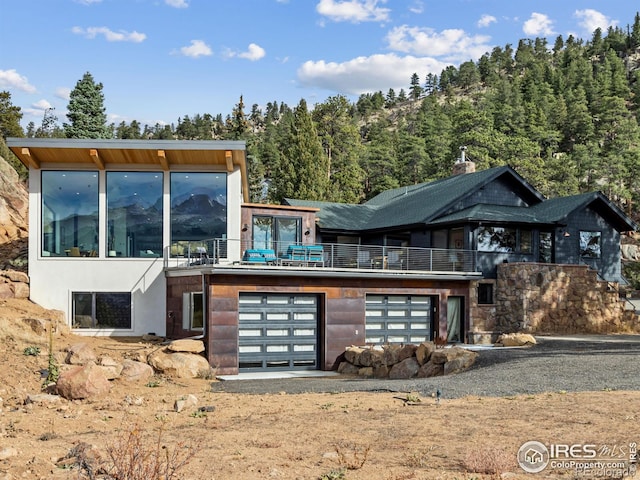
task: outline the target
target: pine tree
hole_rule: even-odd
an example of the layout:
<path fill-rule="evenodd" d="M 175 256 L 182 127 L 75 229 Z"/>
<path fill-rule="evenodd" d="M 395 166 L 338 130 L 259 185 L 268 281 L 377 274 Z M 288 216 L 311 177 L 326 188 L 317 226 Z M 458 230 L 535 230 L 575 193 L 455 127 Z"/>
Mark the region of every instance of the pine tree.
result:
<path fill-rule="evenodd" d="M 13 137 L 23 137 L 24 133 L 20 123 L 22 116 L 21 108 L 12 104 L 11 99 L 11 93 L 7 91 L 0 91 L 0 135 L 2 138 Z"/>
<path fill-rule="evenodd" d="M 67 138 L 112 138 L 111 131 L 107 124 L 107 119 L 105 111 L 104 102 L 103 87 L 102 83 L 95 83 L 92 75 L 87 71 L 71 92 L 67 116 L 70 122 L 63 124 L 65 134 Z"/>

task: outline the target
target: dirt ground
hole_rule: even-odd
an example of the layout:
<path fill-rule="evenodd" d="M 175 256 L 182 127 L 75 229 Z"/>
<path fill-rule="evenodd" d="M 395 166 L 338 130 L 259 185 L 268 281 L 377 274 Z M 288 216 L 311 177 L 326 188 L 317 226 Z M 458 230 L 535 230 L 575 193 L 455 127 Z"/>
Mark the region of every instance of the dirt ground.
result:
<path fill-rule="evenodd" d="M 502 398 L 469 397 L 441 402 L 403 392 L 248 395 L 210 392 L 211 380 L 155 378 L 153 382 L 136 384 L 113 380 L 111 392 L 99 400 L 25 404 L 26 395 L 41 393 L 42 371 L 48 364 L 48 335 L 37 328 L 38 323 L 27 319 L 49 319 L 51 314 L 24 300 L 0 300 L 0 480 L 99 478 L 96 455 L 79 453 L 85 444 L 94 446 L 106 469 L 115 466 L 110 454 L 119 462 L 134 450 L 146 456 L 146 465 L 158 458 L 169 458 L 169 465 L 177 467 L 174 478 L 197 479 L 359 479 L 364 480 L 526 478 L 615 478 L 617 473 L 579 475 L 573 470 L 547 470 L 539 474 L 525 474 L 515 461 L 519 447 L 528 440 L 574 444 L 595 444 L 608 447 L 611 460 L 628 460 L 630 442 L 640 441 L 640 391 L 605 391 L 582 393 L 552 392 L 539 395 Z M 68 345 L 82 341 L 91 343 L 97 354 L 119 359 L 155 348 L 136 339 L 121 340 L 81 337 L 59 332 L 54 336 L 54 351 L 62 352 Z M 190 393 L 198 398 L 198 407 L 175 412 L 174 401 Z M 59 461 L 73 453 L 85 461 L 84 469 L 73 460 Z M 24 355 L 25 347 L 38 346 L 41 355 Z M 147 475 L 126 478 L 152 478 Z"/>

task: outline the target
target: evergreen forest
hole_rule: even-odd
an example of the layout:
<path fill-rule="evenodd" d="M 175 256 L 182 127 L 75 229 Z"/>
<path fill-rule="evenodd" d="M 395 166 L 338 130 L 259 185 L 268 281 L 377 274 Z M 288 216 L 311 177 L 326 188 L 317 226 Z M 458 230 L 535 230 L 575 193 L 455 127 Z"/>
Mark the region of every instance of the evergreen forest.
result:
<path fill-rule="evenodd" d="M 204 113 L 180 116 L 174 124 L 142 125 L 139 121 L 107 125 L 101 86 L 87 71 L 71 94 L 66 123 L 60 124 L 51 111 L 46 112 L 41 125 L 29 124 L 25 131 L 20 127 L 21 109 L 12 104 L 9 92 L 0 92 L 0 132 L 5 136 L 93 138 L 204 140 L 246 140 L 251 202 L 279 203 L 286 197 L 339 202 L 360 203 L 387 189 L 447 177 L 463 145 L 468 158 L 476 162 L 478 170 L 508 164 L 548 198 L 600 189 L 637 222 L 640 193 L 640 13 L 625 28 L 611 27 L 605 31 L 597 29 L 589 40 L 559 36 L 551 42 L 545 38 L 523 39 L 485 53 L 479 60 L 448 67 L 438 75 L 416 71 L 407 81 L 407 89 L 362 94 L 354 103 L 339 94 L 311 106 L 303 99 L 294 107 L 275 100 L 262 108 L 256 104 L 249 107 L 242 96 L 229 115 Z M 10 153 L 2 141 L 0 155 L 11 160 Z"/>

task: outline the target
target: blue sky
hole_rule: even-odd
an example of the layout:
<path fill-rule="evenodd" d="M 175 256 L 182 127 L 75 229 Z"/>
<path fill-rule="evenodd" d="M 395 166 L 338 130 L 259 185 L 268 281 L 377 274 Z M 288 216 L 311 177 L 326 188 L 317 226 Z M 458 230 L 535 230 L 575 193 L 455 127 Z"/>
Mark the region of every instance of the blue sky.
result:
<path fill-rule="evenodd" d="M 65 122 L 69 92 L 86 71 L 104 85 L 105 105 L 110 122 L 137 120 L 144 124 L 175 123 L 184 115 L 207 114 L 227 116 L 243 94 L 247 113 L 255 103 L 262 108 L 270 101 L 285 102 L 293 108 L 303 97 L 310 107 L 340 93 L 353 100 L 365 92 L 408 89 L 411 75 L 417 72 L 423 82 L 428 73 L 438 74 L 448 65 L 477 59 L 485 52 L 523 38 L 547 37 L 551 47 L 558 34 L 590 39 L 594 28 L 631 25 L 640 6 L 635 0 L 582 1 L 576 0 L 315 0 L 0 0 L 3 21 L 0 30 L 0 89 L 11 92 L 13 104 L 22 108 L 24 127 L 31 120 L 39 127 L 45 110 L 53 107 L 60 122 Z"/>

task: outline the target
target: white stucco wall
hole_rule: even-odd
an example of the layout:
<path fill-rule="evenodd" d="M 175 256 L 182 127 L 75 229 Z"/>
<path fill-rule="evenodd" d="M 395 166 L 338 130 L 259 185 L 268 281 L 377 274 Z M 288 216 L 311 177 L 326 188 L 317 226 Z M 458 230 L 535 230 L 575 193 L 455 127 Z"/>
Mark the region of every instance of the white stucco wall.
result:
<path fill-rule="evenodd" d="M 139 336 L 148 333 L 154 333 L 162 336 L 166 334 L 166 290 L 163 258 L 119 258 L 107 257 L 104 234 L 106 230 L 106 216 L 105 171 L 100 171 L 99 209 L 100 213 L 100 233 L 98 257 L 50 257 L 41 255 L 41 170 L 31 169 L 29 180 L 29 223 L 30 227 L 29 246 L 29 271 L 31 292 L 30 297 L 32 301 L 46 308 L 64 311 L 68 323 L 72 328 L 72 292 L 130 292 L 132 296 L 132 326 L 131 330 L 117 329 L 74 329 L 74 333 L 85 335 Z M 240 170 L 227 174 L 227 228 L 229 261 L 238 260 L 240 256 L 240 206 L 242 202 L 242 183 Z M 164 213 L 163 256 L 168 256 L 170 241 L 170 224 L 169 173 L 164 174 Z M 221 170 L 183 168 L 182 171 L 217 171 Z M 82 170 L 80 165 L 74 168 Z M 68 169 L 74 169 L 73 164 Z"/>

